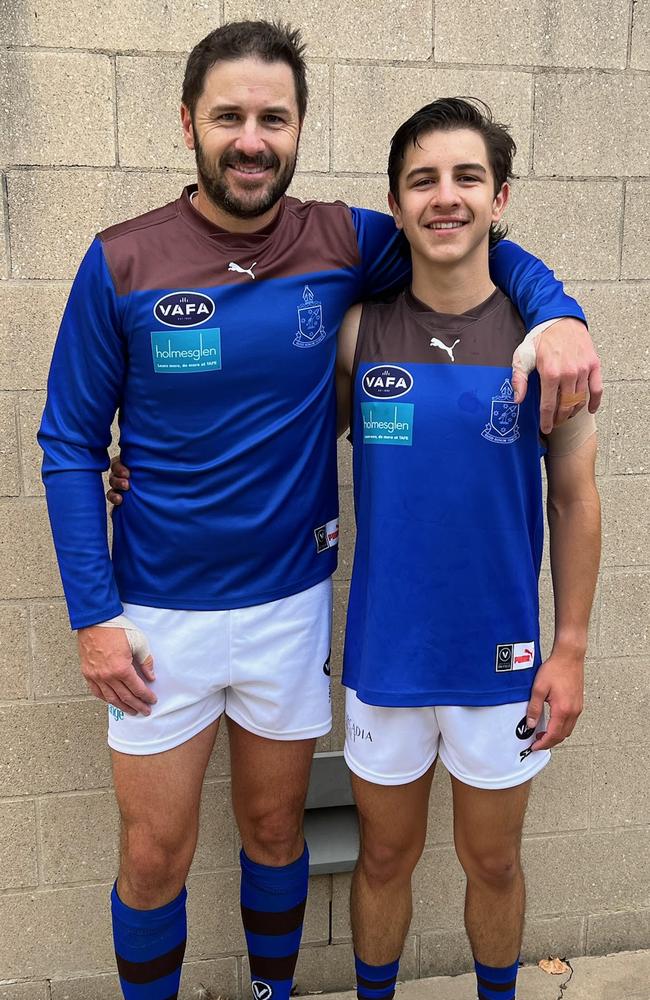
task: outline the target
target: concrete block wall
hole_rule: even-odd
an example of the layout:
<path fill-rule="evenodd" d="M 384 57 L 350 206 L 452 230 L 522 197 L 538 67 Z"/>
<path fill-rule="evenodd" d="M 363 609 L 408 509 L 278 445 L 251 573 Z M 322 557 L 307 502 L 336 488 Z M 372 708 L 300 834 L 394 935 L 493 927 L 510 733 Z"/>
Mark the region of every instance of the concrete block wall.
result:
<path fill-rule="evenodd" d="M 0 0 L 0 809 L 0 1000 L 116 1000 L 118 993 L 111 951 L 107 899 L 116 864 L 116 821 L 105 740 L 105 708 L 88 696 L 79 674 L 49 535 L 34 436 L 41 412 L 50 353 L 71 278 L 95 230 L 172 199 L 193 174 L 193 162 L 180 140 L 178 97 L 184 59 L 192 44 L 224 19 L 261 16 L 287 18 L 302 27 L 309 46 L 311 101 L 293 193 L 385 208 L 387 142 L 398 122 L 426 101 L 444 94 L 472 94 L 485 98 L 513 129 L 518 145 L 511 234 L 552 265 L 584 305 L 605 366 L 606 396 L 600 415 L 600 484 L 604 507 L 603 565 L 591 630 L 585 716 L 535 788 L 524 840 L 530 904 L 523 955 L 600 953 L 650 945 L 650 803 L 648 775 L 650 544 L 647 496 L 650 483 L 650 332 L 650 0 L 412 0 L 407 4 L 369 0 L 346 6 L 332 0 L 215 2 L 203 0 L 100 0 Z M 206 781 L 201 839 L 190 881 L 190 937 L 182 998 L 194 997 L 201 985 L 226 997 L 240 997 L 247 972 L 237 902 L 236 838 L 230 805 L 227 749 L 220 738 Z M 462 930 L 462 877 L 452 849 L 449 781 L 443 771 L 436 776 L 427 847 L 415 881 L 415 914 L 402 966 L 404 978 L 466 970 L 470 957 Z M 338 989 L 352 985 L 347 876 L 314 878 L 297 981 L 303 990 Z M 352 550 L 350 455 L 341 449 L 342 548 L 336 587 L 334 674 L 339 676 L 346 593 Z M 320 749 L 342 747 L 342 703 L 337 692 L 334 730 Z M 553 622 L 547 569 L 542 578 L 546 646 Z"/>

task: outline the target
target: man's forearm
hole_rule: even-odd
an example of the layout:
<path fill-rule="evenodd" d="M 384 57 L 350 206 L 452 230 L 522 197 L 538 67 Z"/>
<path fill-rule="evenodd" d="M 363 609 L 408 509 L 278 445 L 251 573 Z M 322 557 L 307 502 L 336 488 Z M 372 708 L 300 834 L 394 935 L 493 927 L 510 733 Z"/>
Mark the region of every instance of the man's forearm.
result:
<path fill-rule="evenodd" d="M 588 625 L 597 579 L 600 555 L 600 502 L 595 485 L 584 489 L 582 496 L 567 501 L 559 500 L 549 494 L 548 511 L 550 534 L 550 553 L 555 605 L 555 627 L 554 652 L 563 649 L 582 658 L 586 650 Z"/>
<path fill-rule="evenodd" d="M 106 510 L 101 473 L 78 470 L 46 474 L 44 478 L 49 516 L 72 629 L 78 629 L 109 620 L 122 612 L 122 606 L 114 578 L 107 537 Z"/>

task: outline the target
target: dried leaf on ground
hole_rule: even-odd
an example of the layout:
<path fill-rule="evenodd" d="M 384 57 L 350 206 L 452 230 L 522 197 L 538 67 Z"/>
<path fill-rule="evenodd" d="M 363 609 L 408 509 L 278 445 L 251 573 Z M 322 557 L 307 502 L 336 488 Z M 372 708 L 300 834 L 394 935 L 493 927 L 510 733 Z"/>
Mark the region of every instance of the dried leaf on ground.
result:
<path fill-rule="evenodd" d="M 557 975 L 561 975 L 570 972 L 570 966 L 563 960 L 557 957 L 550 957 L 546 959 L 540 960 L 538 964 L 540 968 L 548 974 Z"/>

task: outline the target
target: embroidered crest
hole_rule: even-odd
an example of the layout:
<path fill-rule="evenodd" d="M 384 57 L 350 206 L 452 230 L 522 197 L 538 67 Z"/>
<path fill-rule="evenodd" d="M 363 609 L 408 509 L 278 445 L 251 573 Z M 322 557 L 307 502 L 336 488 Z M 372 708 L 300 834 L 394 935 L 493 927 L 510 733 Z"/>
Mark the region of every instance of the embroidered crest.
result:
<path fill-rule="evenodd" d="M 502 385 L 499 394 L 492 398 L 490 420 L 481 433 L 485 439 L 497 444 L 512 444 L 520 437 L 520 431 L 518 426 L 519 412 L 519 404 L 514 402 L 514 394 L 510 380 L 506 379 Z"/>
<path fill-rule="evenodd" d="M 314 294 L 306 284 L 303 294 L 303 305 L 297 307 L 298 317 L 298 330 L 292 344 L 299 348 L 307 348 L 314 347 L 325 339 L 326 333 L 323 323 L 322 304 L 315 300 Z"/>

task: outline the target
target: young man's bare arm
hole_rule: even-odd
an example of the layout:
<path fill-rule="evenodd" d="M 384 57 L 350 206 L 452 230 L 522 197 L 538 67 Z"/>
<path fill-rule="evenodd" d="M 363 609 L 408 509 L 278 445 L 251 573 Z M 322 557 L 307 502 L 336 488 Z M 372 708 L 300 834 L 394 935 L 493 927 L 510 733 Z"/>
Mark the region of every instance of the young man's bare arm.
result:
<path fill-rule="evenodd" d="M 531 726 L 540 718 L 544 701 L 549 703 L 551 714 L 547 732 L 533 745 L 534 750 L 546 749 L 560 742 L 570 734 L 582 710 L 584 667 L 589 619 L 597 578 L 600 554 L 600 503 L 595 481 L 596 436 L 593 432 L 580 446 L 567 454 L 551 453 L 546 458 L 548 481 L 548 509 L 551 567 L 553 580 L 555 611 L 555 636 L 551 653 L 540 669 L 535 680 L 527 714 Z"/>
<path fill-rule="evenodd" d="M 344 317 L 339 330 L 337 342 L 336 373 L 337 417 L 337 435 L 340 436 L 348 430 L 350 422 L 351 380 L 362 309 L 362 304 L 356 304 L 350 308 Z"/>

